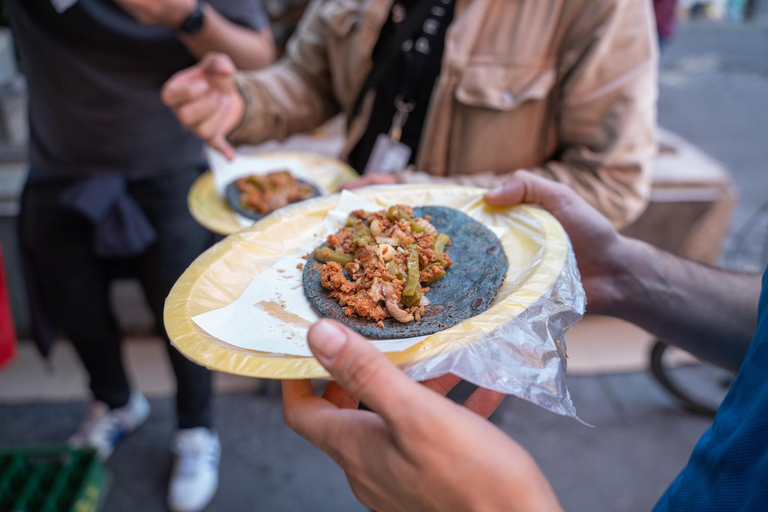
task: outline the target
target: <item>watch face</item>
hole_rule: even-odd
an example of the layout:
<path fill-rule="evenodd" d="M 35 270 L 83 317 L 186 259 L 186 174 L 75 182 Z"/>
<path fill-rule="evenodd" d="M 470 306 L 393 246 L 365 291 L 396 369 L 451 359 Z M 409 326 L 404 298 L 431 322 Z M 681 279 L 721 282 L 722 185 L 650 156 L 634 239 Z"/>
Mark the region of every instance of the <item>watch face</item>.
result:
<path fill-rule="evenodd" d="M 181 28 L 182 31 L 189 34 L 195 34 L 199 32 L 203 26 L 204 20 L 204 16 L 202 8 L 202 2 L 198 2 L 196 9 L 192 12 L 184 22 Z"/>

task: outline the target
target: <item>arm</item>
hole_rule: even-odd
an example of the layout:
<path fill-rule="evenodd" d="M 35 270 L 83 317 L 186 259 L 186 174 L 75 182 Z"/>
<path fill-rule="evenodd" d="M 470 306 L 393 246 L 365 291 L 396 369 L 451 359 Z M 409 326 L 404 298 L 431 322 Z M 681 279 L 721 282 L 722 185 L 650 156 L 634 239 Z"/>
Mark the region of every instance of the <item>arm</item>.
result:
<path fill-rule="evenodd" d="M 645 243 L 621 236 L 603 216 L 567 187 L 526 172 L 520 172 L 501 188 L 488 194 L 485 199 L 490 205 L 507 206 L 523 203 L 540 204 L 560 221 L 570 236 L 575 251 L 588 301 L 589 312 L 610 315 L 632 322 L 666 341 L 676 344 L 700 358 L 732 370 L 738 369 L 747 351 L 756 327 L 758 303 L 760 292 L 760 277 L 733 273 L 704 266 L 663 252 Z"/>
<path fill-rule="evenodd" d="M 283 381 L 284 416 L 288 425 L 299 434 L 330 455 L 344 470 L 353 492 L 364 505 L 376 511 L 415 510 L 434 511 L 457 510 L 552 511 L 562 510 L 553 490 L 533 459 L 522 447 L 485 419 L 498 406 L 503 395 L 480 389 L 468 398 L 463 407 L 443 397 L 458 380 L 450 375 L 422 386 L 412 381 L 360 335 L 330 320 L 321 320 L 308 333 L 309 346 L 317 359 L 329 370 L 335 381 L 328 386 L 322 398 L 315 396 L 310 381 Z M 357 410 L 359 398 L 376 412 Z"/>
<path fill-rule="evenodd" d="M 599 7 L 587 8 L 572 27 L 573 34 L 566 36 L 566 42 L 578 42 L 564 49 L 559 62 L 561 73 L 560 97 L 556 110 L 560 147 L 557 157 L 529 170 L 535 174 L 567 184 L 610 219 L 615 226 L 627 225 L 639 215 L 645 207 L 650 187 L 651 164 L 656 152 L 655 131 L 657 64 L 653 16 L 649 2 L 626 0 L 602 1 Z M 507 180 L 513 173 L 499 174 L 487 173 L 436 178 L 422 172 L 402 171 L 398 176 L 400 182 L 449 181 L 455 183 L 493 188 Z"/>
<path fill-rule="evenodd" d="M 205 3 L 203 7 L 205 22 L 200 32 L 194 35 L 180 34 L 179 38 L 194 56 L 200 59 L 209 52 L 219 52 L 229 55 L 239 70 L 254 70 L 263 68 L 272 63 L 275 57 L 275 46 L 271 31 L 268 26 L 256 31 L 234 23 L 225 17 L 209 4 Z"/>
<path fill-rule="evenodd" d="M 274 60 L 275 48 L 271 30 L 267 27 L 258 31 L 233 23 L 207 2 L 203 4 L 204 24 L 200 31 L 193 35 L 180 33 L 178 37 L 195 57 L 200 59 L 208 52 L 220 52 L 228 55 L 239 69 L 258 69 L 267 66 Z M 178 31 L 183 23 L 196 7 L 198 0 L 115 0 L 121 7 L 139 21 L 149 25 L 162 25 Z"/>
<path fill-rule="evenodd" d="M 289 42 L 286 59 L 260 72 L 237 73 L 234 64 L 228 56 L 216 52 L 206 55 L 199 64 L 176 74 L 164 84 L 162 96 L 164 103 L 170 107 L 184 127 L 231 159 L 235 156 L 231 144 L 257 143 L 271 139 L 283 139 L 292 133 L 308 131 L 318 126 L 338 112 L 339 108 L 333 95 L 326 51 L 326 41 L 328 30 L 318 12 L 325 0 L 316 0 L 310 6 L 302 19 L 297 34 Z"/>
<path fill-rule="evenodd" d="M 333 93 L 327 52 L 328 28 L 320 15 L 321 8 L 326 5 L 326 0 L 314 0 L 304 14 L 295 34 L 288 43 L 285 57 L 277 64 L 261 72 L 249 73 L 239 73 L 236 79 L 237 87 L 244 101 L 245 109 L 241 122 L 227 137 L 232 144 L 255 144 L 271 139 L 282 140 L 292 134 L 310 131 L 340 112 Z"/>
<path fill-rule="evenodd" d="M 760 276 L 735 273 L 709 267 L 692 261 L 679 258 L 637 240 L 623 239 L 622 271 L 618 277 L 617 283 L 621 299 L 606 312 L 633 323 L 664 340 L 675 344 L 703 360 L 707 360 L 722 367 L 737 371 L 746 354 L 755 331 L 761 284 Z"/>

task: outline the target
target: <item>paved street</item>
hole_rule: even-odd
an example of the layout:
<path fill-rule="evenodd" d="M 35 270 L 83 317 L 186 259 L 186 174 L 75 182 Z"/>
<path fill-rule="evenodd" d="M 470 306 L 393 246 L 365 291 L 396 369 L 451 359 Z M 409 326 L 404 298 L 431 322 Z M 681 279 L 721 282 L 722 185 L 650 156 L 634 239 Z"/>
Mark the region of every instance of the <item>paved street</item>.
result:
<path fill-rule="evenodd" d="M 588 377 L 570 377 L 569 384 L 577 410 L 595 429 L 554 415 L 519 400 L 508 399 L 493 418 L 494 422 L 525 446 L 541 464 L 567 510 L 648 511 L 687 460 L 690 451 L 711 420 L 686 413 L 662 391 L 646 372 Z M 664 56 L 659 118 L 662 125 L 679 133 L 725 164 L 732 171 L 743 198 L 735 220 L 738 226 L 768 198 L 768 27 L 695 26 L 683 28 Z M 278 391 L 272 382 L 259 392 L 225 394 L 217 400 L 217 423 L 223 443 L 222 484 L 211 511 L 351 511 L 364 510 L 354 499 L 341 472 L 330 460 L 287 429 L 283 423 Z M 115 479 L 106 512 L 164 510 L 164 492 L 171 459 L 167 448 L 172 432 L 173 405 L 169 399 L 154 399 L 151 421 L 123 444 L 107 464 Z M 62 441 L 72 432 L 86 408 L 85 402 L 59 404 L 0 405 L 0 441 L 4 445 L 33 444 Z M 759 239 L 754 239 L 746 263 L 759 268 Z"/>
<path fill-rule="evenodd" d="M 541 465 L 568 511 L 648 511 L 687 459 L 696 440 L 707 427 L 710 420 L 683 413 L 646 373 L 571 378 L 569 386 L 582 418 L 595 428 L 552 414 L 520 400 L 508 399 L 492 420 L 528 449 Z M 228 394 L 217 399 L 217 419 L 223 450 L 221 487 L 210 512 L 268 511 L 273 512 L 317 511 L 338 512 L 365 510 L 354 500 L 341 471 L 326 457 L 284 426 L 277 387 L 273 383 L 259 394 Z M 173 403 L 167 399 L 152 400 L 153 413 L 148 423 L 123 443 L 107 464 L 115 479 L 105 512 L 162 512 L 166 479 L 172 462 L 167 448 L 172 433 Z M 62 405 L 0 406 L 0 438 L 4 444 L 55 442 L 65 439 L 85 411 L 86 403 Z"/>
<path fill-rule="evenodd" d="M 734 225 L 737 229 L 768 199 L 768 86 L 768 24 L 757 26 L 704 25 L 683 27 L 677 39 L 672 42 L 662 60 L 661 87 L 659 106 L 659 121 L 661 125 L 682 135 L 726 165 L 734 177 L 741 196 L 741 203 L 735 216 Z M 760 217 L 761 222 L 753 232 L 758 235 L 744 249 L 748 257 L 735 259 L 733 245 L 725 263 L 729 266 L 739 265 L 760 272 L 767 262 L 759 262 L 762 237 L 768 230 L 768 211 Z"/>

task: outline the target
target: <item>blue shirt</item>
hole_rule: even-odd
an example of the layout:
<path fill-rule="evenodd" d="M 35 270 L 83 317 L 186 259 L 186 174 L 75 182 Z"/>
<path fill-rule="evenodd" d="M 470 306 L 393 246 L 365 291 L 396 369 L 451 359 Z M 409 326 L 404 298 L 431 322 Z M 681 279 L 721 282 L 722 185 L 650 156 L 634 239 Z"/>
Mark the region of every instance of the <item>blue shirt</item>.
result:
<path fill-rule="evenodd" d="M 763 278 L 763 285 L 759 308 L 757 329 L 744 361 L 728 394 L 719 409 L 712 425 L 704 434 L 697 444 L 687 465 L 657 504 L 654 511 L 733 511 L 738 510 L 763 511 L 768 510 L 768 271 Z"/>

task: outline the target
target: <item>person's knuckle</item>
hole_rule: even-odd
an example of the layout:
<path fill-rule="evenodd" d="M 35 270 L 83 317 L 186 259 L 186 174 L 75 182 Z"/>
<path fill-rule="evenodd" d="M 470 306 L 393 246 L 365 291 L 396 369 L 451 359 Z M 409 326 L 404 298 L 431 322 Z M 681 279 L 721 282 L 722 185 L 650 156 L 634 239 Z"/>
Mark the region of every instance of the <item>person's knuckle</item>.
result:
<path fill-rule="evenodd" d="M 294 408 L 287 405 L 283 407 L 283 419 L 286 425 L 293 430 L 295 430 L 296 422 L 296 416 L 294 412 Z"/>
<path fill-rule="evenodd" d="M 179 121 L 183 126 L 188 127 L 192 124 L 193 119 L 192 118 L 193 113 L 189 105 L 185 105 L 177 109 L 177 117 Z"/>
<path fill-rule="evenodd" d="M 174 77 L 171 77 L 162 87 L 160 96 L 163 103 L 167 105 L 171 99 L 171 95 L 174 83 Z"/>
<path fill-rule="evenodd" d="M 206 140 L 213 139 L 218 134 L 215 126 L 210 123 L 202 123 L 198 128 L 198 135 L 202 138 Z"/>

